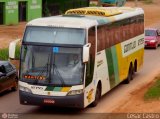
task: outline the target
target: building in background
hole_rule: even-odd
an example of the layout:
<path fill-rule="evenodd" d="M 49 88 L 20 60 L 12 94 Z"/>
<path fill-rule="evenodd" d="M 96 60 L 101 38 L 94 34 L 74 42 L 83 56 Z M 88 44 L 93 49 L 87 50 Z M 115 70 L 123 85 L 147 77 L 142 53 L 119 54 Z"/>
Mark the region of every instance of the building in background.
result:
<path fill-rule="evenodd" d="M 73 8 L 84 7 L 89 6 L 89 0 L 0 0 L 0 24 L 10 25 L 17 24 L 22 21 L 29 21 L 34 19 L 37 18 L 44 16 L 50 16 L 64 13 L 67 10 Z"/>
<path fill-rule="evenodd" d="M 40 0 L 0 0 L 0 24 L 4 24 L 8 25 L 17 24 L 22 21 L 29 21 L 31 20 L 42 16 L 42 6 L 41 8 L 42 4 L 42 1 Z"/>
<path fill-rule="evenodd" d="M 89 6 L 89 0 L 43 0 L 42 3 L 43 10 L 42 13 L 43 11 L 43 16 L 51 16 L 61 14 L 63 14 L 66 10 L 74 8 L 86 7 Z"/>

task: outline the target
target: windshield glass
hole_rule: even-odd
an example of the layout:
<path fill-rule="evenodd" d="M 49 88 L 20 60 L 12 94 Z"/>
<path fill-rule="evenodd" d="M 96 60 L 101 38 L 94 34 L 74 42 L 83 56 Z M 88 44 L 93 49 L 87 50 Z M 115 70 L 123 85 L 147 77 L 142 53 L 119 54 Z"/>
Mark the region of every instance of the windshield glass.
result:
<path fill-rule="evenodd" d="M 82 55 L 82 49 L 80 48 L 73 48 L 55 47 L 35 46 L 22 46 L 21 61 L 21 69 L 20 80 L 33 84 L 48 85 L 56 85 L 60 86 L 71 85 L 78 85 L 83 83 L 83 74 Z"/>
<path fill-rule="evenodd" d="M 31 42 L 46 43 L 50 43 L 54 44 L 52 43 L 59 44 L 72 44 L 83 45 L 85 42 L 85 31 L 84 29 L 68 28 L 64 28 L 48 27 L 36 27 L 30 26 L 26 28 L 25 36 L 24 38 L 24 42 Z"/>
<path fill-rule="evenodd" d="M 145 30 L 145 36 L 156 36 L 156 31 L 152 30 Z"/>

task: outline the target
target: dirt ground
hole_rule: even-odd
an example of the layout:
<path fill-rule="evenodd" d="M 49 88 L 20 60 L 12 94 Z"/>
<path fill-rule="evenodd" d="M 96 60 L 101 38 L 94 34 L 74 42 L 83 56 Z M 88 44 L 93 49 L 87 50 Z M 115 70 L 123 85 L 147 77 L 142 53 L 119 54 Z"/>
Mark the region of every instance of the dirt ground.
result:
<path fill-rule="evenodd" d="M 131 93 L 130 94 L 130 98 L 125 100 L 124 99 L 120 106 L 113 111 L 113 113 L 159 113 L 160 111 L 160 100 L 156 100 L 146 101 L 144 99 L 144 95 L 148 89 L 150 87 L 151 87 L 156 80 L 153 80 L 153 81 L 145 85 L 137 90 L 136 90 Z"/>
<path fill-rule="evenodd" d="M 27 23 L 24 22 L 20 23 L 17 25 L 12 26 L 0 25 L 0 49 L 8 47 L 10 42 L 16 39 L 21 39 L 23 35 L 24 29 L 26 24 Z"/>
<path fill-rule="evenodd" d="M 160 23 L 160 12 L 159 14 L 160 8 L 160 0 L 153 0 L 153 3 L 151 4 L 144 4 L 144 2 L 142 1 L 136 0 L 139 1 L 138 4 L 139 5 L 136 7 L 140 7 L 144 9 L 145 15 L 145 25 L 146 27 L 153 26 L 154 26 L 158 23 Z M 133 2 L 127 2 L 126 6 L 128 6 L 135 7 L 135 3 Z"/>

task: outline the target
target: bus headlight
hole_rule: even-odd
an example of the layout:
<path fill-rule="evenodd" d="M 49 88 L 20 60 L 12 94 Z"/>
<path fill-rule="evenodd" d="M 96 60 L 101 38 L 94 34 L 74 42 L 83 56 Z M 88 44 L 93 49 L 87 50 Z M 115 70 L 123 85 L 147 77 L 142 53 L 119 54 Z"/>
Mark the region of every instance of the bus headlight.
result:
<path fill-rule="evenodd" d="M 26 92 L 32 93 L 31 89 L 27 88 L 28 87 L 19 86 L 19 90 Z"/>
<path fill-rule="evenodd" d="M 67 95 L 75 95 L 83 93 L 83 89 L 79 89 L 81 90 L 75 90 L 69 91 Z"/>

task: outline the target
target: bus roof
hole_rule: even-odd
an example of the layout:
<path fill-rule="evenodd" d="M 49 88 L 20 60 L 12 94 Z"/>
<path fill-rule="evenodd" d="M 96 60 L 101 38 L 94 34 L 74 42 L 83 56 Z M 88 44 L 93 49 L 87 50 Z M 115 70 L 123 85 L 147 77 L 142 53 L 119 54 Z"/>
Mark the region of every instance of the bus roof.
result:
<path fill-rule="evenodd" d="M 65 15 L 53 16 L 52 17 L 40 18 L 31 21 L 26 25 L 29 26 L 39 26 L 54 27 L 58 27 L 75 28 L 80 28 L 87 29 L 93 26 L 99 25 L 106 24 L 116 21 L 117 21 L 134 16 L 142 14 L 144 14 L 144 13 L 143 9 L 139 8 L 121 7 L 88 7 L 84 8 L 74 9 L 68 10 L 70 11 L 74 11 L 79 10 L 80 12 L 74 13 L 75 12 L 69 12 L 67 11 Z M 89 13 L 91 14 L 84 14 L 84 12 L 81 13 L 81 11 L 84 11 L 85 10 L 93 10 Z M 101 11 L 106 12 L 105 14 L 101 13 Z M 96 13 L 97 10 L 100 13 Z M 93 12 L 94 11 L 96 12 Z"/>

